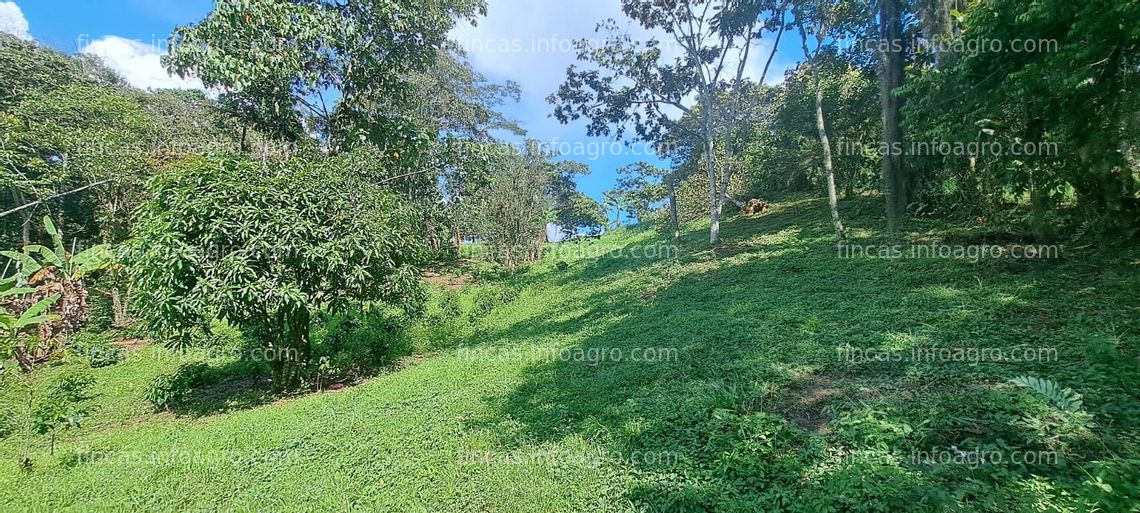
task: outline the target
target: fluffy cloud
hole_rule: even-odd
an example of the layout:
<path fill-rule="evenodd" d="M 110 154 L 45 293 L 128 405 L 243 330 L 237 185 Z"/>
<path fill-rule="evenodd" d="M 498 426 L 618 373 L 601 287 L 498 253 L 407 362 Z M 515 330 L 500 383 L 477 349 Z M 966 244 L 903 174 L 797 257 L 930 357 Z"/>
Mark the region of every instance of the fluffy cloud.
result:
<path fill-rule="evenodd" d="M 32 39 L 29 30 L 29 25 L 20 8 L 15 2 L 9 1 L 4 1 L 0 3 L 0 32 L 11 34 L 23 39 L 28 40 Z"/>
<path fill-rule="evenodd" d="M 88 44 L 81 49 L 81 53 L 88 54 L 100 57 L 108 67 L 122 75 L 132 86 L 144 89 L 161 89 L 165 88 L 188 89 L 204 89 L 202 82 L 195 78 L 183 79 L 168 73 L 160 61 L 163 51 L 150 45 L 116 36 L 105 36 Z"/>

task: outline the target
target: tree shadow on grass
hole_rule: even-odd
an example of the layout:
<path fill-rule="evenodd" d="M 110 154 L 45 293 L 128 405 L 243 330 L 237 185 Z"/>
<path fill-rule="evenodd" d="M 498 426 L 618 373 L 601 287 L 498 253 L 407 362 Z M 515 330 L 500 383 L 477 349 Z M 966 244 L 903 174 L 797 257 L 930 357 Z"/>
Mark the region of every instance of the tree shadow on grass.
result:
<path fill-rule="evenodd" d="M 1062 466 L 946 470 L 889 456 L 956 444 L 1035 448 L 1032 430 L 1018 420 L 1030 399 L 1000 384 L 1014 374 L 1059 372 L 1056 362 L 987 363 L 979 365 L 905 361 L 892 365 L 850 361 L 842 356 L 843 348 L 904 349 L 923 345 L 1018 346 L 1044 319 L 1068 313 L 1065 302 L 1049 302 L 1051 291 L 1070 277 L 1067 269 L 1045 266 L 1032 273 L 1010 272 L 1006 266 L 958 262 L 840 259 L 827 239 L 828 225 L 805 223 L 793 213 L 777 213 L 767 222 L 738 217 L 726 222 L 726 246 L 742 246 L 725 259 L 690 257 L 688 272 L 662 285 L 651 297 L 629 291 L 584 295 L 567 303 L 586 312 L 558 322 L 519 322 L 488 335 L 514 342 L 571 336 L 575 327 L 590 328 L 574 345 L 571 356 L 528 367 L 519 386 L 502 394 L 482 398 L 492 407 L 486 418 L 472 419 L 473 427 L 495 433 L 502 448 L 529 449 L 578 438 L 603 448 L 631 480 L 623 484 L 625 500 L 650 511 L 757 511 L 761 510 L 928 511 L 986 499 L 1000 507 L 1043 498 L 1020 484 L 1042 476 L 1060 487 L 1069 486 L 1073 468 Z M 1067 377 L 1091 391 L 1098 383 L 1077 371 Z M 1127 309 L 1097 305 L 1104 316 L 1125 315 Z M 603 281 L 613 274 L 578 274 L 575 279 Z M 655 266 L 630 265 L 622 271 L 656 272 Z M 790 240 L 765 238 L 782 231 L 795 231 Z M 1081 342 L 1071 342 L 1072 359 L 1081 359 Z M 803 204 L 811 215 L 825 210 Z M 1050 337 L 1041 343 L 1071 343 Z M 652 348 L 659 359 L 644 359 Z"/>
<path fill-rule="evenodd" d="M 171 405 L 170 409 L 175 415 L 195 418 L 248 409 L 271 403 L 279 397 L 273 391 L 267 368 L 263 363 L 242 360 L 228 362 L 219 366 L 210 366 L 203 374 L 202 383 L 194 387 Z"/>
<path fill-rule="evenodd" d="M 397 310 L 373 310 L 317 315 L 312 326 L 312 346 L 304 384 L 301 388 L 284 392 L 274 390 L 268 359 L 273 353 L 245 339 L 245 345 L 233 351 L 228 360 L 191 363 L 191 370 L 184 367 L 178 372 L 191 371 L 187 374 L 191 387 L 171 404 L 170 409 L 177 416 L 199 417 L 253 408 L 285 398 L 303 395 L 331 387 L 340 388 L 360 383 L 364 380 L 399 368 L 414 351 L 410 336 L 411 319 Z"/>

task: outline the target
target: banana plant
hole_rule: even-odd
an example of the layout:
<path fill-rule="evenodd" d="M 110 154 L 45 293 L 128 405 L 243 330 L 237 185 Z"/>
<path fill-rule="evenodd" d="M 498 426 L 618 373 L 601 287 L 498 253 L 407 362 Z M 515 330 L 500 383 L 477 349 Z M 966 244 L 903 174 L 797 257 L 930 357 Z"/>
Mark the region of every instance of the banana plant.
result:
<path fill-rule="evenodd" d="M 9 338 L 14 338 L 20 332 L 45 322 L 56 320 L 60 316 L 53 314 L 44 314 L 43 312 L 61 298 L 58 293 L 41 299 L 18 316 L 10 312 L 5 308 L 0 307 L 0 328 L 6 333 Z M 14 289 L 17 295 L 33 292 L 36 289 Z M 5 297 L 9 294 L 0 293 L 0 297 Z"/>
<path fill-rule="evenodd" d="M 2 336 L 3 346 L 0 346 L 0 356 L 14 356 L 24 371 L 30 370 L 31 364 L 27 357 L 26 348 L 18 343 L 18 337 L 21 332 L 58 319 L 58 315 L 44 312 L 60 299 L 59 293 L 41 299 L 18 315 L 10 311 L 5 306 L 0 306 L 0 332 Z M 37 289 L 17 286 L 15 277 L 11 277 L 0 280 L 0 305 L 6 303 L 6 299 L 36 292 Z"/>
<path fill-rule="evenodd" d="M 51 236 L 51 247 L 40 245 L 27 245 L 20 251 L 0 251 L 9 261 L 0 280 L 0 339 L 3 344 L 3 352 L 15 357 L 25 372 L 37 363 L 45 360 L 62 348 L 67 336 L 78 331 L 88 318 L 87 291 L 82 279 L 93 271 L 108 267 L 112 260 L 109 245 L 99 245 L 78 253 L 64 249 L 64 236 L 48 216 L 44 216 L 45 231 Z M 38 327 L 40 346 L 29 349 L 18 337 L 19 333 Z M 7 276 L 8 268 L 15 263 L 15 275 Z"/>
<path fill-rule="evenodd" d="M 25 246 L 22 252 L 12 251 L 1 251 L 0 255 L 7 257 L 18 264 L 16 276 L 21 283 L 27 283 L 36 273 L 45 268 L 53 267 L 59 270 L 71 280 L 80 280 L 91 272 L 108 267 L 111 262 L 111 253 L 110 246 L 106 244 L 97 245 L 76 254 L 74 244 L 70 253 L 65 249 L 63 234 L 56 227 L 49 216 L 45 216 L 43 220 L 45 229 L 52 239 L 52 248 L 36 244 Z"/>

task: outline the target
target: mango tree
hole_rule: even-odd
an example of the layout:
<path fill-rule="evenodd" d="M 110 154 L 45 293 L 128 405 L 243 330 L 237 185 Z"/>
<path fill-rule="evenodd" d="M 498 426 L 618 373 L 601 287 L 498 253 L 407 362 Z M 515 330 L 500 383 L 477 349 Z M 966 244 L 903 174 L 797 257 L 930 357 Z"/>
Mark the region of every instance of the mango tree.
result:
<path fill-rule="evenodd" d="M 416 264 L 424 253 L 409 225 L 406 208 L 390 193 L 354 175 L 342 159 L 311 155 L 284 162 L 261 162 L 232 158 L 194 158 L 169 165 L 150 182 L 151 199 L 140 208 L 133 239 L 125 253 L 143 316 L 154 336 L 174 346 L 190 342 L 213 319 L 221 319 L 243 328 L 268 348 L 275 389 L 299 387 L 310 355 L 309 323 L 316 310 L 337 311 L 364 301 L 390 301 L 406 307 L 422 301 Z"/>

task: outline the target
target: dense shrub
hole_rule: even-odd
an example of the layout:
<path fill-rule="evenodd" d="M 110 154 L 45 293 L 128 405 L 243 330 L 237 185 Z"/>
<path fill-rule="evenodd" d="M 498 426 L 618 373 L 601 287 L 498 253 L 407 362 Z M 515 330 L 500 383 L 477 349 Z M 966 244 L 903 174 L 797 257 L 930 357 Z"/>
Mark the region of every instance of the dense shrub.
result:
<path fill-rule="evenodd" d="M 458 295 L 454 293 L 444 293 L 439 300 L 438 314 L 443 320 L 459 318 L 463 312 Z"/>
<path fill-rule="evenodd" d="M 195 388 L 202 386 L 207 382 L 209 367 L 202 363 L 190 363 L 182 366 L 173 373 L 158 376 L 147 391 L 146 396 L 147 400 L 159 411 L 167 410 L 185 398 L 188 393 Z"/>
<path fill-rule="evenodd" d="M 437 294 L 428 304 L 428 313 L 420 324 L 412 329 L 418 339 L 426 342 L 427 347 L 418 349 L 441 349 L 451 347 L 463 339 L 468 332 L 473 329 L 472 318 L 466 314 L 468 308 L 465 297 L 458 291 L 444 291 Z"/>
<path fill-rule="evenodd" d="M 362 312 L 355 312 L 331 315 L 314 330 L 314 358 L 323 363 L 322 368 L 318 369 L 322 376 L 313 376 L 326 382 L 330 379 L 346 381 L 354 380 L 375 372 L 411 352 L 409 341 L 405 331 L 408 326 L 408 317 L 395 310 L 367 310 Z"/>
<path fill-rule="evenodd" d="M 68 343 L 70 349 L 76 353 L 86 358 L 92 368 L 99 368 L 113 365 L 123 360 L 125 356 L 122 349 L 111 344 L 114 335 L 107 333 L 97 333 L 89 331 L 83 331 L 72 336 Z"/>
<path fill-rule="evenodd" d="M 518 292 L 510 287 L 498 284 L 482 286 L 476 290 L 474 294 L 474 309 L 470 314 L 473 319 L 490 314 L 495 308 L 514 302 L 518 297 Z"/>
<path fill-rule="evenodd" d="M 151 199 L 140 208 L 128 253 L 140 312 L 155 335 L 172 344 L 188 344 L 202 325 L 212 319 L 222 319 L 245 330 L 265 348 L 280 350 L 280 357 L 270 359 L 275 389 L 299 387 L 312 355 L 309 335 L 313 316 L 322 311 L 345 311 L 363 301 L 381 301 L 414 309 L 423 299 L 416 266 L 423 256 L 421 242 L 406 220 L 412 213 L 390 192 L 365 182 L 351 170 L 352 161 L 309 155 L 284 162 L 263 163 L 240 157 L 215 159 L 192 158 L 164 168 L 150 183 Z"/>

